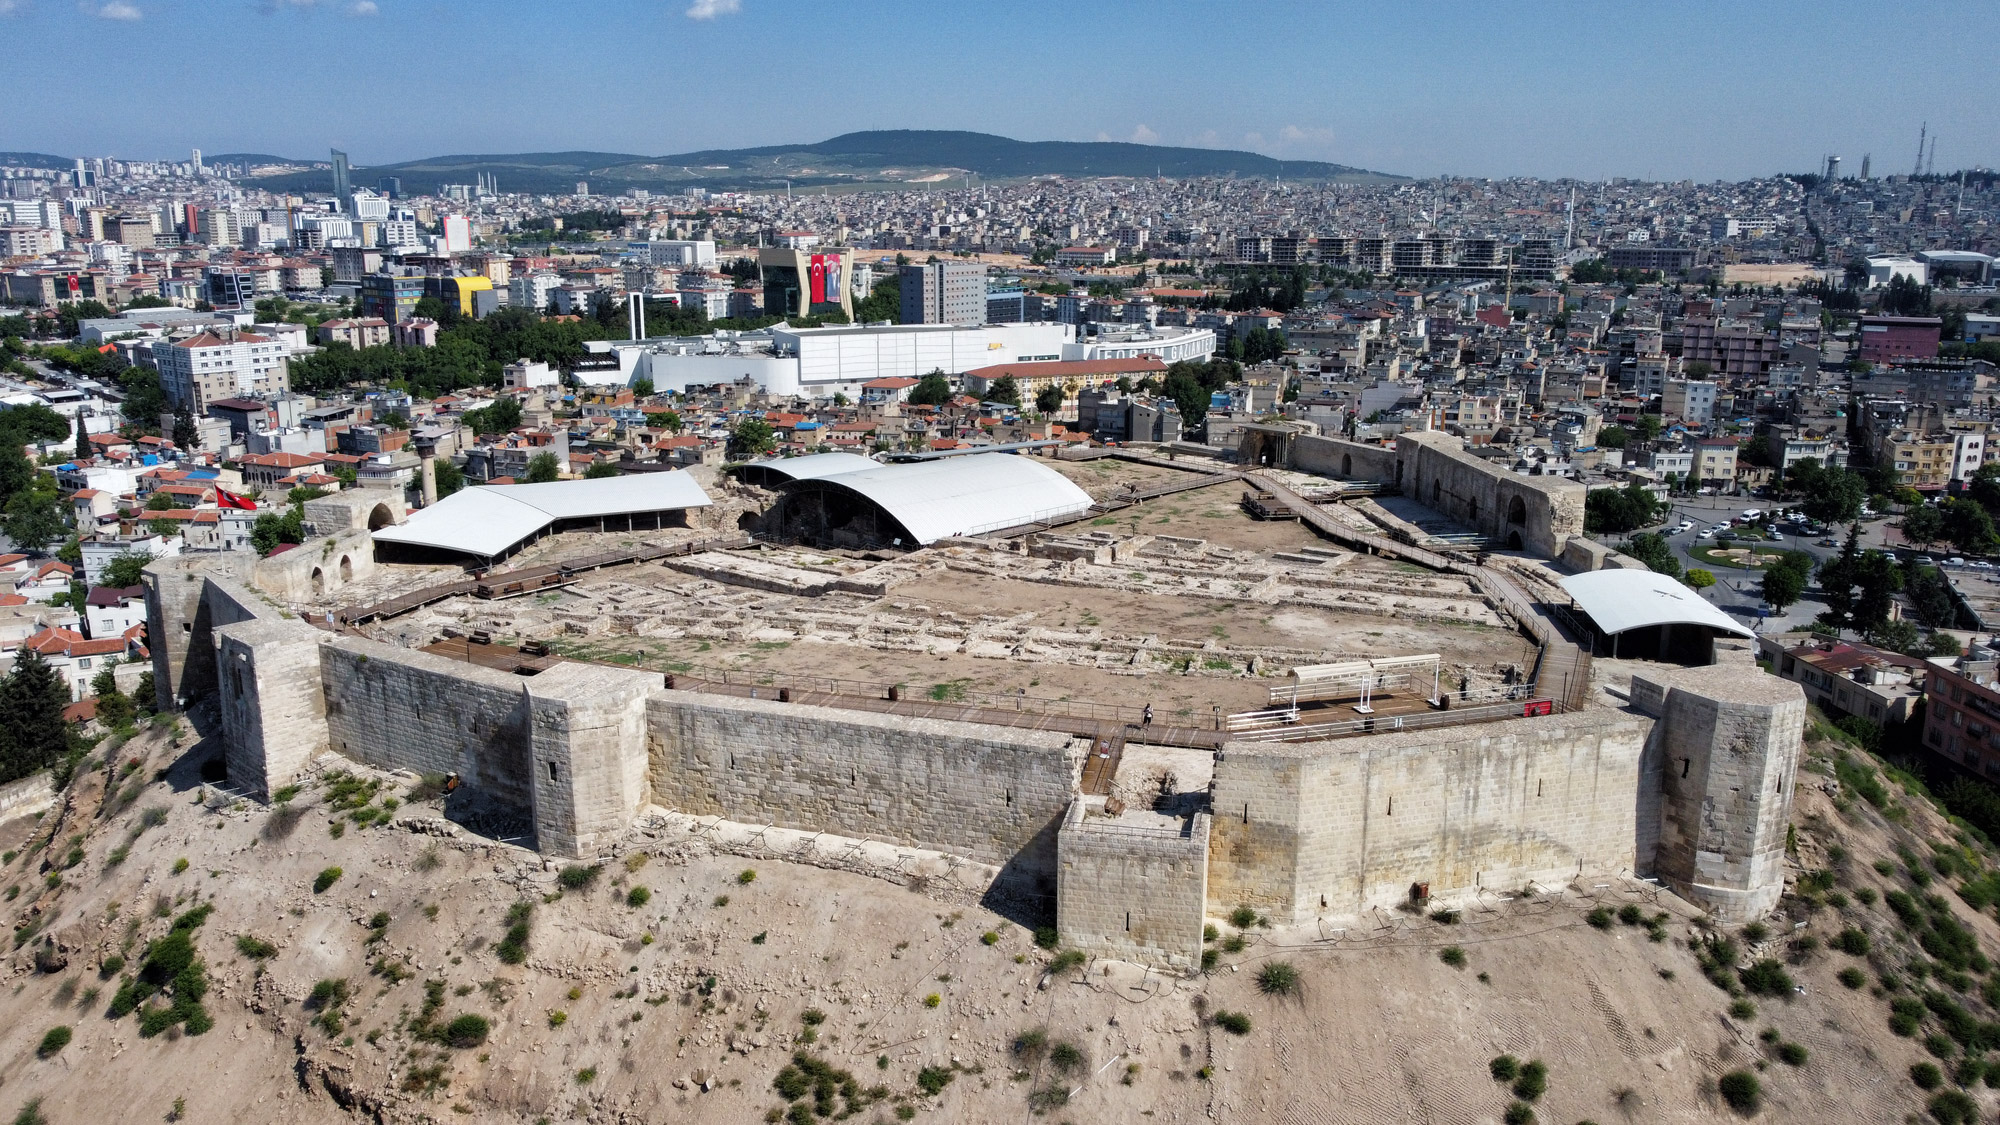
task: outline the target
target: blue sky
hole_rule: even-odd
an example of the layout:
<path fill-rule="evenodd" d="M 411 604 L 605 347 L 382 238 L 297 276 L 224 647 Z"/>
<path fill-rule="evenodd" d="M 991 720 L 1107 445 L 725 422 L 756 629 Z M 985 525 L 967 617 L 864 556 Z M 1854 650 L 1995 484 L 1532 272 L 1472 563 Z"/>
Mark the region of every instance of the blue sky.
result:
<path fill-rule="evenodd" d="M 1910 170 L 1922 121 L 1938 136 L 1938 169 L 2000 163 L 2000 101 L 1989 78 L 1993 2 L 1483 3 L 1094 3 L 739 0 L 0 0 L 0 38 L 17 42 L 0 77 L 0 148 L 138 158 L 243 151 L 322 157 L 334 145 L 363 165 L 448 153 L 591 149 L 647 154 L 816 140 L 860 128 L 955 128 L 1033 139 L 1109 139 L 1236 148 L 1419 175 L 1731 178 L 1815 167 L 1832 151 L 1853 171 L 1869 151 L 1877 174 Z"/>

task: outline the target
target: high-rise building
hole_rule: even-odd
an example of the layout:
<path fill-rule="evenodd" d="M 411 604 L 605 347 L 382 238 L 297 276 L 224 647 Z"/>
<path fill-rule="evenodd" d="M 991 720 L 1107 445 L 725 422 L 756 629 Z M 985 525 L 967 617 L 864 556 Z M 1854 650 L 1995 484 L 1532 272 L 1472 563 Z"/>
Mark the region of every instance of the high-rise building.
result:
<path fill-rule="evenodd" d="M 900 294 L 900 321 L 906 324 L 941 324 L 978 325 L 986 322 L 985 266 L 977 260 L 945 258 L 928 264 L 903 266 L 899 272 Z"/>
<path fill-rule="evenodd" d="M 334 193 L 344 211 L 350 206 L 352 194 L 349 163 L 347 154 L 339 150 L 331 150 Z"/>
<path fill-rule="evenodd" d="M 200 175 L 204 170 L 203 159 L 201 149 L 195 148 L 192 152 L 191 164 L 194 172 Z"/>
<path fill-rule="evenodd" d="M 401 177 L 389 176 L 378 179 L 377 189 L 380 194 L 391 199 L 401 199 L 403 194 L 403 186 Z"/>
<path fill-rule="evenodd" d="M 441 220 L 444 239 L 444 249 L 446 253 L 459 253 L 471 250 L 471 229 L 469 219 L 463 216 L 447 215 Z"/>

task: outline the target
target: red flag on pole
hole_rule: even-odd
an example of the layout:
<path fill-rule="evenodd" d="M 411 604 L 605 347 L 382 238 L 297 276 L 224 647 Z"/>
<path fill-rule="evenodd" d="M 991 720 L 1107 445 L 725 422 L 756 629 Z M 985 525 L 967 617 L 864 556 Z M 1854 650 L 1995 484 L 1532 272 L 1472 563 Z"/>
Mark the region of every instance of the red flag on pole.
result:
<path fill-rule="evenodd" d="M 224 509 L 257 510 L 257 504 L 248 498 L 236 495 L 218 486 L 216 490 L 218 506 Z"/>

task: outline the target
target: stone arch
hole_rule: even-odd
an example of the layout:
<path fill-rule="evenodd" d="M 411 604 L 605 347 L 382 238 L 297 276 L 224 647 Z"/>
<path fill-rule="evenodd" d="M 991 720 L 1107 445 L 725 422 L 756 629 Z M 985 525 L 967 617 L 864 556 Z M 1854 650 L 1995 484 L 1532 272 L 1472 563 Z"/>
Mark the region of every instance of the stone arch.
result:
<path fill-rule="evenodd" d="M 339 562 L 338 567 L 339 578 L 343 585 L 353 581 L 353 568 L 351 556 L 343 554 Z"/>
<path fill-rule="evenodd" d="M 1511 525 L 1525 525 L 1527 521 L 1526 505 L 1521 497 L 1517 495 L 1510 499 L 1507 515 L 1507 522 Z"/>
<path fill-rule="evenodd" d="M 1439 480 L 1433 478 L 1431 494 L 1431 506 L 1435 508 L 1441 501 L 1442 497 L 1441 488 L 1441 484 Z"/>
<path fill-rule="evenodd" d="M 394 522 L 394 516 L 386 503 L 378 503 L 369 513 L 367 526 L 369 531 L 375 531 Z"/>
<path fill-rule="evenodd" d="M 1344 453 L 1342 457 L 1341 468 L 1341 477 L 1348 478 L 1352 476 L 1352 461 L 1351 454 Z"/>
<path fill-rule="evenodd" d="M 1518 529 L 1510 529 L 1507 536 L 1506 543 L 1506 548 L 1510 550 L 1521 550 L 1524 546 L 1522 535 Z"/>
<path fill-rule="evenodd" d="M 1475 497 L 1469 500 L 1468 520 L 1466 521 L 1476 527 L 1479 517 L 1479 500 Z"/>
<path fill-rule="evenodd" d="M 323 570 L 316 566 L 310 573 L 310 580 L 313 596 L 322 596 L 326 591 L 326 584 Z"/>
<path fill-rule="evenodd" d="M 1395 484 L 1399 489 L 1403 482 L 1404 470 L 1404 464 L 1401 458 L 1397 458 L 1395 469 Z"/>

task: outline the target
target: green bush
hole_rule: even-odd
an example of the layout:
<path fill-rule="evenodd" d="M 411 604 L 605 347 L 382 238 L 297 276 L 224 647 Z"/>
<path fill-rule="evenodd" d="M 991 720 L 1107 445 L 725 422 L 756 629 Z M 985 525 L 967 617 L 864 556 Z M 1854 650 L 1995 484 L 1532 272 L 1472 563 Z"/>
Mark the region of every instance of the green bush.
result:
<path fill-rule="evenodd" d="M 1725 1074 L 1719 1079 L 1718 1088 L 1723 1099 L 1733 1109 L 1742 1114 L 1754 1113 L 1761 1105 L 1761 1083 L 1754 1073 L 1742 1069 Z"/>
<path fill-rule="evenodd" d="M 462 1014 L 451 1021 L 444 1028 L 443 1035 L 447 1043 L 454 1048 L 465 1049 L 479 1046 L 486 1042 L 490 1031 L 489 1021 L 485 1017 L 475 1014 Z"/>
<path fill-rule="evenodd" d="M 1934 1094 L 1926 1106 L 1931 1117 L 1942 1125 L 1974 1125 L 1979 1119 L 1978 1105 L 1969 1095 L 1957 1090 L 1947 1090 Z"/>
<path fill-rule="evenodd" d="M 1852 990 L 1858 990 L 1866 984 L 1866 974 L 1858 968 L 1850 966 L 1841 970 L 1837 975 L 1837 980 L 1844 986 Z"/>
<path fill-rule="evenodd" d="M 1450 967 L 1462 969 L 1467 963 L 1467 956 L 1462 947 L 1454 945 L 1443 948 L 1439 954 L 1441 961 Z"/>
<path fill-rule="evenodd" d="M 1213 1018 L 1215 1024 L 1231 1034 L 1240 1035 L 1247 1035 L 1251 1029 L 1252 1025 L 1250 1018 L 1247 1014 L 1222 1011 L 1217 1011 Z"/>
<path fill-rule="evenodd" d="M 1781 997 L 1790 995 L 1794 987 L 1793 981 L 1780 962 L 1766 957 L 1739 971 L 1738 977 L 1745 990 L 1754 995 Z"/>
<path fill-rule="evenodd" d="M 1780 1043 L 1778 1050 L 1778 1056 L 1785 1064 L 1793 1066 L 1802 1066 L 1808 1061 L 1809 1051 L 1802 1045 L 1791 1042 Z"/>
<path fill-rule="evenodd" d="M 1062 952 L 1052 959 L 1048 967 L 1048 972 L 1052 975 L 1058 975 L 1082 966 L 1087 959 L 1086 955 L 1080 950 L 1071 949 Z"/>
<path fill-rule="evenodd" d="M 1277 996 L 1295 996 L 1300 990 L 1299 976 L 1294 966 L 1289 961 L 1274 961 L 1262 966 L 1257 975 L 1257 986 L 1263 994 Z"/>
<path fill-rule="evenodd" d="M 627 894 L 626 899 L 628 906 L 636 908 L 644 906 L 650 901 L 651 893 L 649 889 L 643 886 L 633 886 Z"/>
<path fill-rule="evenodd" d="M 1547 1091 L 1547 1066 L 1539 1060 L 1533 1060 L 1524 1064 L 1512 1087 L 1515 1096 L 1526 1102 L 1533 1102 Z"/>
<path fill-rule="evenodd" d="M 1033 932 L 1033 940 L 1035 945 L 1043 949 L 1054 950 L 1060 943 L 1059 931 L 1054 927 L 1038 927 Z"/>
<path fill-rule="evenodd" d="M 1235 908 L 1229 916 L 1229 922 L 1239 930 L 1251 928 L 1257 921 L 1257 914 L 1254 909 L 1246 905 Z"/>
<path fill-rule="evenodd" d="M 1045 1028 L 1035 1028 L 1019 1033 L 1009 1048 L 1016 1058 L 1031 1064 L 1039 1060 L 1048 1049 L 1048 1036 Z"/>
<path fill-rule="evenodd" d="M 524 963 L 527 953 L 527 944 L 531 929 L 530 922 L 533 904 L 527 901 L 521 901 L 514 904 L 506 917 L 508 928 L 502 940 L 496 947 L 496 954 L 503 963 L 516 965 Z"/>
<path fill-rule="evenodd" d="M 343 870 L 339 867 L 328 867 L 320 872 L 316 877 L 313 884 L 314 894 L 323 893 L 337 882 L 343 876 Z"/>
<path fill-rule="evenodd" d="M 1517 1101 L 1509 1105 L 1503 1116 L 1503 1122 L 1507 1125 L 1534 1125 L 1537 1119 L 1536 1115 L 1532 1107 L 1526 1103 Z"/>
<path fill-rule="evenodd" d="M 1913 1083 L 1923 1090 L 1935 1090 L 1943 1083 L 1943 1072 L 1936 1064 L 1929 1062 L 1920 1062 L 1909 1067 L 1909 1075 Z"/>
<path fill-rule="evenodd" d="M 1586 918 L 1589 925 L 1600 930 L 1609 930 L 1614 922 L 1614 912 L 1607 907 L 1600 906 L 1590 911 Z"/>
<path fill-rule="evenodd" d="M 1504 1054 L 1491 1060 L 1489 1064 L 1489 1073 L 1496 1082 L 1512 1082 L 1520 1075 L 1520 1060 L 1511 1055 Z"/>
<path fill-rule="evenodd" d="M 953 1079 L 956 1073 L 948 1067 L 926 1066 L 919 1071 L 916 1080 L 918 1088 L 929 1096 L 937 1096 Z"/>
<path fill-rule="evenodd" d="M 1865 932 L 1855 927 L 1846 927 L 1830 943 L 1833 949 L 1855 956 L 1865 956 L 1870 952 L 1871 946 L 1870 940 Z"/>
<path fill-rule="evenodd" d="M 38 1057 L 46 1059 L 58 1053 L 72 1041 L 72 1030 L 67 1026 L 59 1025 L 48 1030 L 41 1040 L 37 1050 Z"/>
<path fill-rule="evenodd" d="M 241 934 L 236 939 L 236 947 L 240 955 L 255 960 L 266 960 L 276 957 L 278 948 L 272 943 L 248 934 Z"/>
<path fill-rule="evenodd" d="M 558 874 L 558 883 L 564 890 L 581 891 L 593 885 L 602 870 L 602 865 L 565 865 Z"/>

